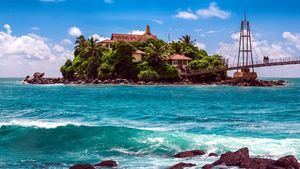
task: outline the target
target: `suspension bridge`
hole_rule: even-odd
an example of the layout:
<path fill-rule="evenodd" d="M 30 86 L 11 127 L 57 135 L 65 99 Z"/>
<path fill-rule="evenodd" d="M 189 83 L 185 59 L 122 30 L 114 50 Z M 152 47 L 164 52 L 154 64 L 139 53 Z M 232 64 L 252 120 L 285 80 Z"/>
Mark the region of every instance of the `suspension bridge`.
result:
<path fill-rule="evenodd" d="M 300 56 L 292 56 L 283 51 L 282 49 L 276 46 L 272 46 L 268 45 L 266 41 L 261 42 L 256 40 L 253 48 L 253 37 L 250 30 L 250 24 L 245 14 L 244 18 L 241 22 L 240 28 L 240 32 L 233 35 L 230 42 L 224 43 L 220 43 L 222 44 L 218 52 L 224 59 L 225 64 L 224 66 L 212 69 L 202 69 L 195 71 L 189 71 L 185 73 L 185 77 L 189 77 L 202 75 L 227 71 L 232 71 L 236 70 L 233 77 L 236 79 L 249 80 L 253 80 L 257 78 L 257 73 L 255 72 L 255 68 L 264 67 L 278 66 L 289 65 L 293 65 L 300 64 Z"/>

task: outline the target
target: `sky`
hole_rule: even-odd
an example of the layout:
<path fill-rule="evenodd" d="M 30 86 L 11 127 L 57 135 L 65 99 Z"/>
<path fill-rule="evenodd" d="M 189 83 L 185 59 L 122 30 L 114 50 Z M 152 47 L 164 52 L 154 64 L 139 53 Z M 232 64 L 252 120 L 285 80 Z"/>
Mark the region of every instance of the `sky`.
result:
<path fill-rule="evenodd" d="M 87 37 L 94 37 L 101 40 L 111 37 L 111 33 L 129 33 L 138 34 L 143 33 L 147 24 L 151 25 L 151 32 L 167 42 L 169 33 L 172 41 L 177 41 L 179 37 L 186 34 L 191 35 L 199 48 L 207 50 L 209 54 L 220 53 L 232 61 L 237 54 L 237 32 L 239 32 L 240 23 L 245 12 L 250 22 L 253 39 L 253 44 L 255 59 L 259 60 L 266 54 L 272 59 L 287 57 L 300 56 L 300 1 L 294 0 L 277 1 L 271 0 L 218 0 L 212 1 L 206 0 L 91 0 L 0 0 L 0 77 L 23 77 L 38 71 L 45 72 L 49 77 L 60 76 L 59 68 L 68 58 L 72 58 L 75 38 L 80 35 Z M 287 66 L 257 69 L 258 77 L 300 77 L 300 66 Z"/>

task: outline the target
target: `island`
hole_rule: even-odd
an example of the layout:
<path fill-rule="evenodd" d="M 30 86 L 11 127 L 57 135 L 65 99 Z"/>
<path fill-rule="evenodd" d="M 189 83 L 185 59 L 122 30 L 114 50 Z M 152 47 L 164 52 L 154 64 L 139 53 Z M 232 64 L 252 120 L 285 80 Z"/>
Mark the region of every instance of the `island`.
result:
<path fill-rule="evenodd" d="M 189 72 L 195 72 L 201 70 L 208 70 L 224 68 L 227 66 L 227 61 L 221 55 L 215 54 L 211 56 L 203 49 L 199 49 L 196 45 L 195 41 L 188 35 L 182 36 L 178 41 L 166 42 L 157 38 L 157 36 L 152 34 L 148 24 L 143 35 L 125 34 L 120 34 L 112 33 L 111 38 L 103 41 L 99 41 L 92 37 L 87 39 L 82 35 L 77 38 L 75 43 L 74 58 L 73 60 L 68 59 L 65 64 L 61 67 L 62 78 L 44 78 L 44 73 L 35 73 L 33 77 L 27 76 L 23 82 L 33 84 L 55 84 L 59 83 L 66 84 L 122 84 L 145 85 L 164 85 L 168 84 L 179 85 L 190 85 L 194 84 L 211 85 L 256 86 L 264 86 L 285 85 L 284 81 L 243 80 L 237 80 L 227 76 L 227 71 L 215 72 L 208 74 L 190 77 L 186 76 Z"/>

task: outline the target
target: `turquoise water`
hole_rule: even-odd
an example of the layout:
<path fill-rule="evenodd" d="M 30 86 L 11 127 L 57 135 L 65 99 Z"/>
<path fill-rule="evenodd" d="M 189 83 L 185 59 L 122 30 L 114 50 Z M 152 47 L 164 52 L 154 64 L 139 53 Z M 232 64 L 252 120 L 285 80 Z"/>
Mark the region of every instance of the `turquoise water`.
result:
<path fill-rule="evenodd" d="M 113 159 L 119 162 L 120 168 L 164 168 L 181 161 L 193 162 L 201 166 L 217 159 L 204 156 L 186 160 L 174 159 L 169 156 L 183 150 L 200 149 L 210 152 L 222 153 L 228 151 L 232 151 L 245 146 L 249 146 L 251 155 L 257 155 L 274 158 L 293 153 L 300 160 L 300 79 L 286 79 L 289 86 L 269 88 L 202 86 L 82 86 L 47 85 L 43 86 L 22 85 L 20 79 L 0 79 L 0 168 L 67 168 L 72 164 L 85 162 L 94 163 L 107 159 Z"/>

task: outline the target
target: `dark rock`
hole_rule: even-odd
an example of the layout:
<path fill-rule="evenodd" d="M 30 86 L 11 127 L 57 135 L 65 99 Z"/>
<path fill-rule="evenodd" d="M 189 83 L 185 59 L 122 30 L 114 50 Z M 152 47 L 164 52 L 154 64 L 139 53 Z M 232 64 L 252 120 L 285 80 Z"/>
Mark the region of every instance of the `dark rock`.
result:
<path fill-rule="evenodd" d="M 273 164 L 275 160 L 270 159 L 258 158 L 251 158 L 250 160 L 250 164 L 249 168 L 258 169 L 265 169 L 269 166 Z"/>
<path fill-rule="evenodd" d="M 117 167 L 118 166 L 116 162 L 112 160 L 108 160 L 106 161 L 102 161 L 94 166 L 105 167 L 112 167 L 110 168 Z"/>
<path fill-rule="evenodd" d="M 290 155 L 288 156 L 287 156 L 280 158 L 273 163 L 273 166 L 280 167 L 287 169 L 300 169 L 300 166 L 297 160 L 294 156 Z"/>
<path fill-rule="evenodd" d="M 107 84 L 111 82 L 111 80 L 107 79 L 108 80 L 104 80 L 103 83 L 103 84 Z"/>
<path fill-rule="evenodd" d="M 70 167 L 70 169 L 95 169 L 95 167 L 93 165 L 89 164 L 77 164 L 75 165 Z"/>
<path fill-rule="evenodd" d="M 215 153 L 211 153 L 208 155 L 209 157 L 214 156 L 219 156 Z"/>
<path fill-rule="evenodd" d="M 156 84 L 152 81 L 150 81 L 145 84 L 149 85 L 153 85 Z"/>
<path fill-rule="evenodd" d="M 171 169 L 183 169 L 187 167 L 193 167 L 197 165 L 190 163 L 186 163 L 180 162 L 182 163 L 179 163 L 168 168 Z"/>
<path fill-rule="evenodd" d="M 224 154 L 221 155 L 220 159 L 213 163 L 211 164 L 214 166 L 220 165 L 223 164 L 227 166 L 236 166 L 244 168 L 248 168 L 249 167 L 251 162 L 249 156 L 249 152 L 248 148 L 243 148 L 235 152 L 228 152 Z"/>
<path fill-rule="evenodd" d="M 202 169 L 212 169 L 214 166 L 210 164 L 205 164 L 207 165 L 202 166 Z"/>
<path fill-rule="evenodd" d="M 135 84 L 140 85 L 145 85 L 145 82 L 143 81 L 139 81 Z"/>
<path fill-rule="evenodd" d="M 37 72 L 35 73 L 34 73 L 33 77 L 37 79 L 44 78 L 42 77 L 46 74 L 41 72 Z"/>
<path fill-rule="evenodd" d="M 195 156 L 204 155 L 205 153 L 204 151 L 200 150 L 194 150 L 190 151 L 187 151 L 178 153 L 173 156 L 173 157 L 180 158 L 194 157 Z"/>
<path fill-rule="evenodd" d="M 91 82 L 94 84 L 99 84 L 99 83 L 98 79 L 96 79 Z"/>

